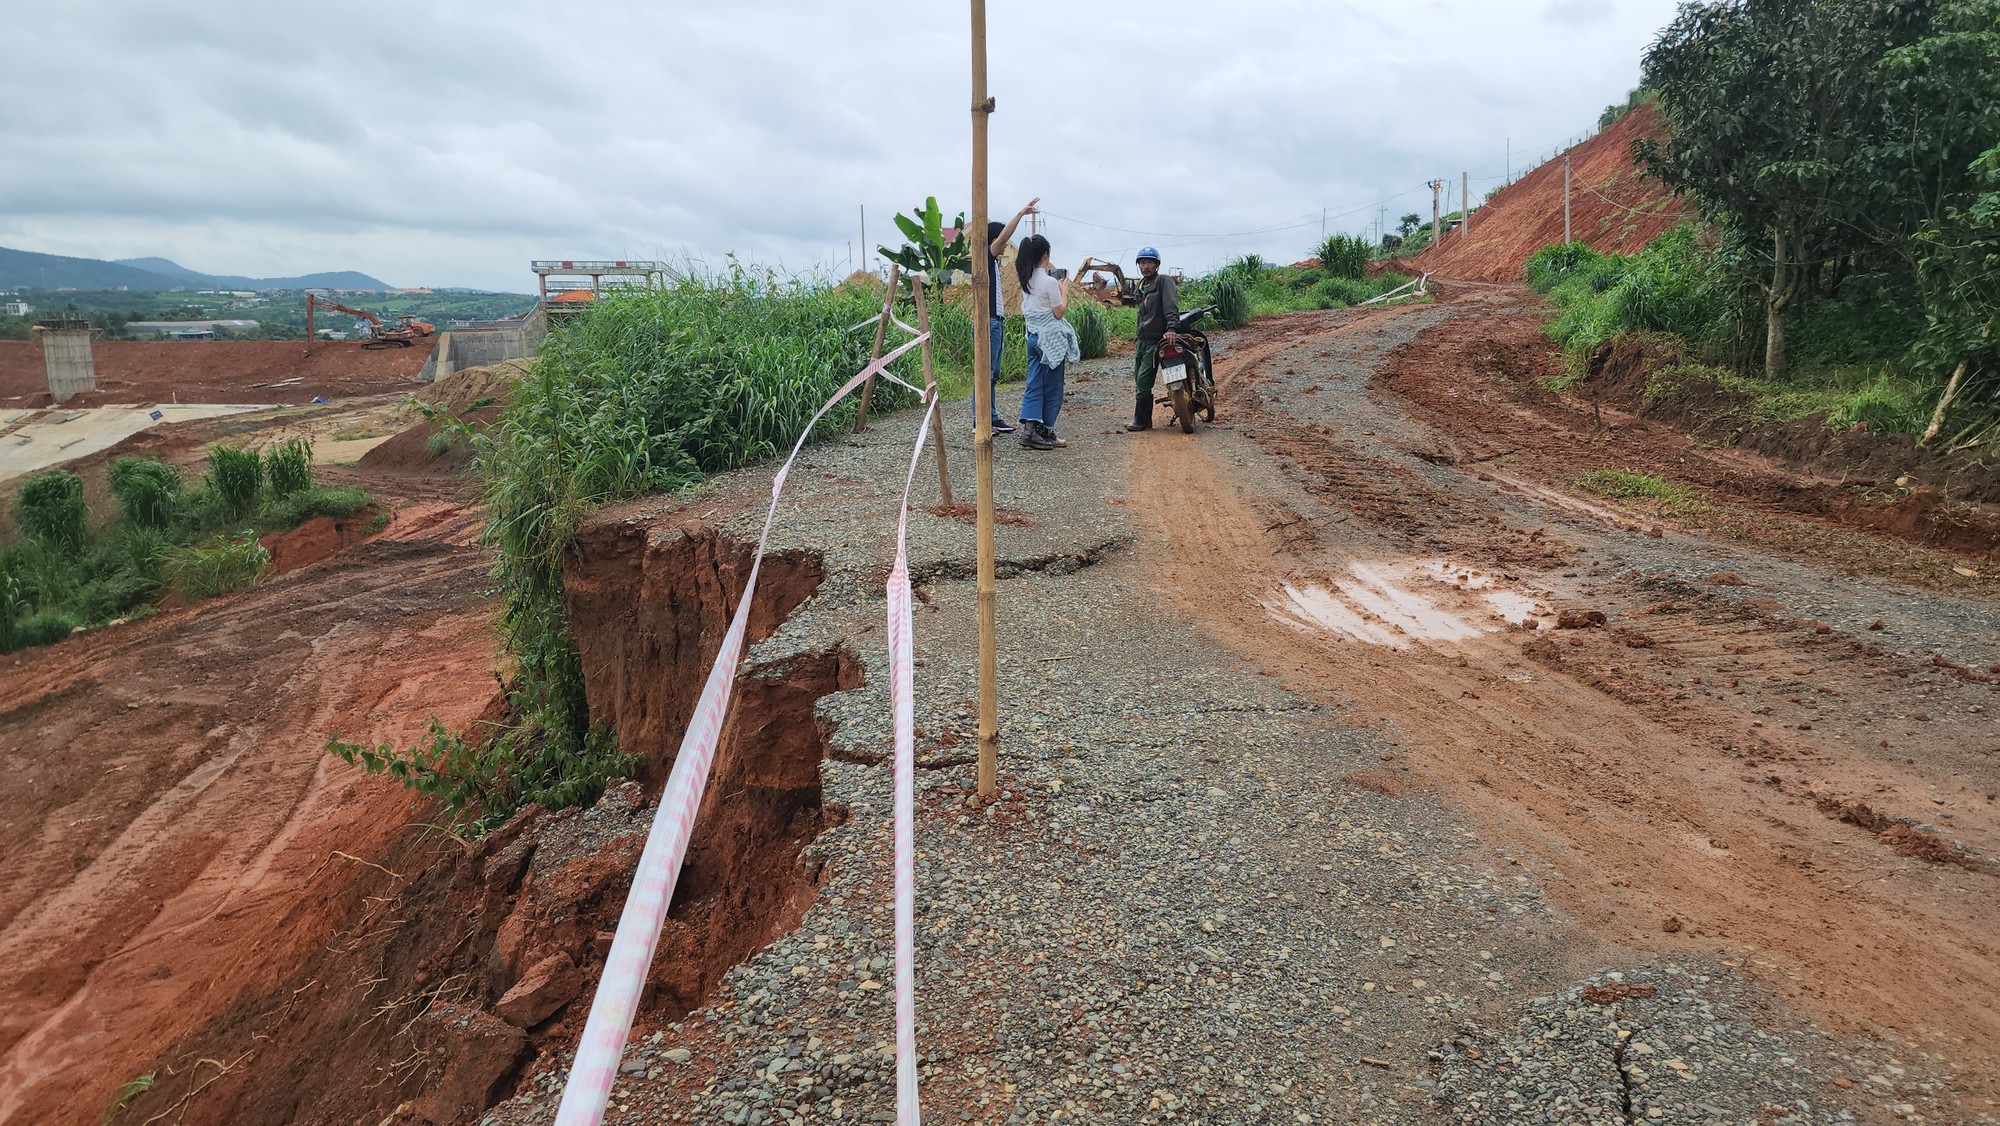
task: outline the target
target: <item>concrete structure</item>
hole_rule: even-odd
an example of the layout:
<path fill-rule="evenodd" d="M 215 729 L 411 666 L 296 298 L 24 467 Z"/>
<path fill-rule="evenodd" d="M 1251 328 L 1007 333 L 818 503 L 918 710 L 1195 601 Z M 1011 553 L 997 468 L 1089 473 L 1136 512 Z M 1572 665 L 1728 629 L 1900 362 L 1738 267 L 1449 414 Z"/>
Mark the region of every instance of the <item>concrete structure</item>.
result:
<path fill-rule="evenodd" d="M 656 288 L 661 286 L 668 271 L 665 263 L 648 260 L 536 260 L 531 262 L 531 269 L 538 275 L 541 304 L 547 306 L 551 292 L 583 288 L 579 285 L 550 285 L 551 277 L 590 278 L 590 289 L 594 295 L 602 290 L 604 277 L 632 277 L 644 279 L 641 284 Z"/>
<path fill-rule="evenodd" d="M 42 344 L 49 391 L 55 402 L 62 403 L 77 394 L 95 390 L 95 377 L 92 332 L 89 321 L 73 320 L 52 320 L 36 325 L 36 333 Z"/>
<path fill-rule="evenodd" d="M 10 315 L 25 317 L 32 311 L 32 306 L 23 301 L 13 301 L 0 306 L 0 310 Z"/>
<path fill-rule="evenodd" d="M 440 334 L 431 356 L 417 376 L 420 382 L 433 382 L 465 368 L 488 365 L 532 355 L 547 332 L 547 316 L 540 309 L 518 321 L 505 321 L 479 327 L 455 329 Z"/>

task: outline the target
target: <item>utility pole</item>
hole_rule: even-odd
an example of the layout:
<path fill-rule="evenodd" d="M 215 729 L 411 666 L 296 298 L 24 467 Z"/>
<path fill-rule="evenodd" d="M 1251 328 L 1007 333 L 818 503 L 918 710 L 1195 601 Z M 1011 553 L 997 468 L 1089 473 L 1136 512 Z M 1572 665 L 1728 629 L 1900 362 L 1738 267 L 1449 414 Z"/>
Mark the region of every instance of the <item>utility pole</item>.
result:
<path fill-rule="evenodd" d="M 1382 241 L 1386 236 L 1386 206 L 1378 207 L 1377 237 L 1376 244 L 1378 247 L 1382 245 Z"/>
<path fill-rule="evenodd" d="M 1471 209 L 1469 203 L 1469 171 L 1462 171 L 1461 198 L 1461 242 L 1470 235 L 1471 224 Z"/>
<path fill-rule="evenodd" d="M 1444 183 L 1440 178 L 1427 182 L 1433 193 L 1433 234 L 1432 245 L 1438 245 L 1441 240 L 1441 212 L 1440 195 Z"/>
<path fill-rule="evenodd" d="M 1322 229 L 1321 240 L 1323 245 L 1326 237 L 1326 208 L 1322 207 L 1322 214 L 1321 231 Z"/>
<path fill-rule="evenodd" d="M 1511 136 L 1506 140 L 1506 174 L 1502 183 L 1508 184 L 1512 184 L 1511 173 Z"/>
<path fill-rule="evenodd" d="M 1573 240 L 1571 217 L 1572 213 L 1572 186 L 1573 182 L 1570 151 L 1564 151 L 1564 186 L 1565 244 Z"/>
<path fill-rule="evenodd" d="M 976 593 L 979 646 L 978 662 L 979 692 L 976 797 L 990 800 L 997 791 L 997 669 L 993 447 L 993 392 L 989 336 L 993 306 L 989 269 L 990 247 L 985 234 L 988 222 L 988 123 L 996 105 L 987 92 L 986 25 L 985 0 L 970 0 L 971 26 L 972 224 L 974 320 L 974 381 L 976 489 Z"/>
<path fill-rule="evenodd" d="M 861 244 L 863 259 L 864 261 L 868 257 L 865 218 L 865 204 L 860 205 L 860 222 Z"/>

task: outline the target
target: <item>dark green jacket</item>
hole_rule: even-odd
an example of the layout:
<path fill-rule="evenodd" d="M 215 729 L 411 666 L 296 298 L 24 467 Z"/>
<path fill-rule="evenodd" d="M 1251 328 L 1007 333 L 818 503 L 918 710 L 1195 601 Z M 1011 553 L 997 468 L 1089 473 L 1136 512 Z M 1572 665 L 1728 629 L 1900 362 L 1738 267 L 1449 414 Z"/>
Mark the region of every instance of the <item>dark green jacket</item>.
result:
<path fill-rule="evenodd" d="M 1162 271 L 1156 274 L 1150 283 L 1142 281 L 1138 308 L 1137 339 L 1141 341 L 1158 341 L 1166 331 L 1178 329 L 1177 282 Z"/>

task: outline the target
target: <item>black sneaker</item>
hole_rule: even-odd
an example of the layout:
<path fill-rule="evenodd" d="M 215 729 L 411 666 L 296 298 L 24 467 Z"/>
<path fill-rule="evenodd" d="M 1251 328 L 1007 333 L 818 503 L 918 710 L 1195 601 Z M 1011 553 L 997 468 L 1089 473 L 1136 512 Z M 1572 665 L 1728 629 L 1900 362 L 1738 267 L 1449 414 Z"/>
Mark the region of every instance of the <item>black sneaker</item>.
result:
<path fill-rule="evenodd" d="M 1016 426 L 1000 418 L 996 417 L 991 421 L 991 428 L 994 434 L 1004 434 L 1013 433 L 1017 430 Z"/>

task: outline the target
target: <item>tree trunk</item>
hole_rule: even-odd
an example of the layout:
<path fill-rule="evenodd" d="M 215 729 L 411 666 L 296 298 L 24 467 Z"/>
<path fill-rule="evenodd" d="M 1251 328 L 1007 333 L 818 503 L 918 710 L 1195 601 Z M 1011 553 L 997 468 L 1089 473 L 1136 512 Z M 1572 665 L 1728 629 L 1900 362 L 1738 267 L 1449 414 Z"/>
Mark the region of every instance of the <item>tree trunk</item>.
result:
<path fill-rule="evenodd" d="M 1918 444 L 1920 448 L 1927 448 L 1940 431 L 1945 420 L 1948 408 L 1957 393 L 1963 376 L 1970 360 L 1962 359 L 1951 376 L 1936 405 L 1929 423 Z"/>
<path fill-rule="evenodd" d="M 1784 380 L 1787 373 L 1784 334 L 1783 314 L 1790 301 L 1792 287 L 1796 282 L 1786 259 L 1786 243 L 1784 227 L 1781 223 L 1774 228 L 1774 256 L 1772 281 L 1766 296 L 1767 316 L 1767 332 L 1765 366 L 1765 379 L 1775 382 Z"/>

